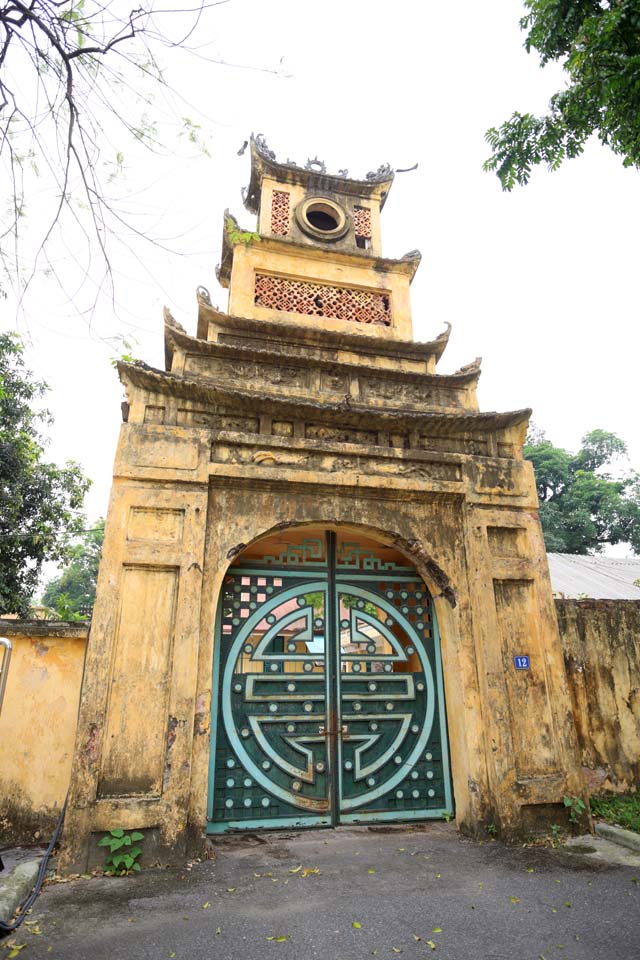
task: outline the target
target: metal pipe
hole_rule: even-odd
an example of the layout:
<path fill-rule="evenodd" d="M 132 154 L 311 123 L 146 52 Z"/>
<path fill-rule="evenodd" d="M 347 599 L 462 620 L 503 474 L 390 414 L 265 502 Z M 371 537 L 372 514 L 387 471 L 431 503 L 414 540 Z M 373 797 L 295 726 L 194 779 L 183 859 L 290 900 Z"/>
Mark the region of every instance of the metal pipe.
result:
<path fill-rule="evenodd" d="M 0 647 L 4 647 L 4 652 L 0 661 L 0 710 L 1 712 L 3 702 L 12 650 L 12 646 L 11 642 L 8 638 L 0 637 Z"/>

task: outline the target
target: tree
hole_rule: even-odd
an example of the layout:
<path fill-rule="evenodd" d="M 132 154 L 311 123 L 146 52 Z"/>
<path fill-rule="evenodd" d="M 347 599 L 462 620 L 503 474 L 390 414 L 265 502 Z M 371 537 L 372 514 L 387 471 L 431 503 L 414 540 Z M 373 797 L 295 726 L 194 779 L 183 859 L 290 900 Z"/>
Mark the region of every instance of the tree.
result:
<path fill-rule="evenodd" d="M 640 167 L 640 0 L 525 0 L 526 14 L 520 21 L 520 29 L 528 31 L 524 46 L 527 51 L 536 50 L 541 57 L 541 66 L 553 61 L 561 63 L 569 78 L 568 86 L 552 96 L 547 114 L 540 116 L 516 112 L 499 127 L 491 127 L 485 135 L 493 154 L 484 164 L 484 170 L 495 171 L 504 190 L 510 191 L 516 183 L 524 186 L 529 180 L 533 167 L 543 163 L 553 171 L 567 159 L 580 155 L 588 138 L 594 133 L 622 159 L 623 165 Z"/>
<path fill-rule="evenodd" d="M 54 608 L 62 619 L 73 619 L 77 617 L 85 616 L 94 603 L 95 599 L 97 578 L 104 536 L 105 520 L 100 518 L 92 528 L 84 531 L 80 540 L 69 552 L 69 561 L 60 575 L 50 580 L 46 585 L 42 598 L 43 605 Z"/>
<path fill-rule="evenodd" d="M 575 454 L 552 445 L 540 431 L 532 431 L 524 448 L 524 456 L 533 463 L 540 506 L 540 515 L 547 551 L 580 554 L 601 551 L 605 544 L 628 543 L 635 553 L 640 553 L 640 474 L 630 470 L 615 479 L 611 472 L 614 462 L 627 455 L 626 443 L 614 434 L 601 430 L 593 430 L 583 437 L 580 450 Z"/>
<path fill-rule="evenodd" d="M 24 365 L 22 344 L 14 334 L 0 334 L 0 613 L 15 613 L 26 616 L 44 561 L 65 559 L 72 539 L 86 522 L 79 511 L 90 482 L 83 474 L 79 464 L 69 462 L 62 468 L 43 460 L 45 441 L 39 431 L 41 426 L 53 422 L 47 411 L 33 408 L 46 391 L 45 384 L 33 380 Z"/>
<path fill-rule="evenodd" d="M 149 237 L 149 225 L 136 229 L 126 191 L 118 192 L 114 185 L 123 173 L 127 148 L 136 142 L 159 154 L 173 154 L 178 143 L 201 144 L 199 125 L 184 114 L 183 102 L 168 85 L 158 56 L 163 49 L 188 49 L 188 41 L 207 9 L 229 1 L 208 2 L 196 0 L 194 4 L 171 9 L 149 0 L 135 7 L 124 0 L 0 0 L 0 168 L 11 191 L 10 203 L 0 213 L 0 264 L 9 283 L 23 289 L 35 273 L 36 265 L 22 253 L 26 225 L 32 232 L 30 251 L 44 260 L 43 267 L 57 276 L 61 261 L 67 271 L 78 258 L 79 277 L 98 285 L 104 272 L 110 278 L 109 240 L 121 235 L 125 244 L 136 237 Z M 171 125 L 170 136 L 162 136 L 158 129 L 161 115 Z M 37 204 L 27 202 L 37 194 Z"/>

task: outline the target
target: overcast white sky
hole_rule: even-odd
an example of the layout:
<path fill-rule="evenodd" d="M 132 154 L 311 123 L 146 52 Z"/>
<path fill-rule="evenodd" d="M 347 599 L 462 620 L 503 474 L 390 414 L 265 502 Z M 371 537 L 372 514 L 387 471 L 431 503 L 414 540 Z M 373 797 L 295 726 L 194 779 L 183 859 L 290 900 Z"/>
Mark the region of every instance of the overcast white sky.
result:
<path fill-rule="evenodd" d="M 122 144 L 125 175 L 118 188 L 147 227 L 176 236 L 176 255 L 160 255 L 151 247 L 137 247 L 140 260 L 115 254 L 116 303 L 99 302 L 90 326 L 70 309 L 52 279 L 39 278 L 17 323 L 11 304 L 4 304 L 3 327 L 29 334 L 28 365 L 52 387 L 47 403 L 56 417 L 48 456 L 55 460 L 78 459 L 94 482 L 86 507 L 91 520 L 106 511 L 123 392 L 108 359 L 117 351 L 102 339 L 129 332 L 137 336 L 136 356 L 162 367 L 162 307 L 165 302 L 190 333 L 195 333 L 197 284 L 209 287 L 213 302 L 226 307 L 226 292 L 218 287 L 213 270 L 219 258 L 223 210 L 228 206 L 248 228 L 254 225 L 242 205 L 239 189 L 248 182 L 249 161 L 236 153 L 251 131 L 264 133 L 279 159 L 305 160 L 318 154 L 332 171 L 345 167 L 356 177 L 385 162 L 403 168 L 418 162 L 418 171 L 397 176 L 383 215 L 383 253 L 394 258 L 419 247 L 424 259 L 413 285 L 414 338 L 437 336 L 446 320 L 453 324 L 451 343 L 438 368 L 445 374 L 481 355 L 480 407 L 496 411 L 532 406 L 534 420 L 556 444 L 576 449 L 584 432 L 597 427 L 616 432 L 628 442 L 633 466 L 640 467 L 640 432 L 637 425 L 638 312 L 638 216 L 640 177 L 596 142 L 553 175 L 537 170 L 529 186 L 504 195 L 495 176 L 482 173 L 485 128 L 507 119 L 513 109 L 541 111 L 563 78 L 557 67 L 540 70 L 536 56 L 525 54 L 518 22 L 522 7 L 512 0 L 437 2 L 329 0 L 313 5 L 291 0 L 235 0 L 209 13 L 198 37 L 209 44 L 205 54 L 268 71 L 217 65 L 175 52 L 165 59 L 168 81 L 190 101 L 189 116 L 210 118 L 211 155 L 185 159 L 184 144 L 176 139 L 176 155 L 160 161 Z"/>

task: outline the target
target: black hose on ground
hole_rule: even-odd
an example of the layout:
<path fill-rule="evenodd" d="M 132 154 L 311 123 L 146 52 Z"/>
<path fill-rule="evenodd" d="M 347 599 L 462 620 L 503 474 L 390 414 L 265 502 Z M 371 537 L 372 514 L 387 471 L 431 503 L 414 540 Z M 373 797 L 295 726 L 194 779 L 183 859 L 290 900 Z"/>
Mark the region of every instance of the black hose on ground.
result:
<path fill-rule="evenodd" d="M 18 929 L 28 914 L 28 911 L 36 899 L 42 886 L 50 856 L 58 840 L 65 816 L 67 803 L 66 797 L 52 837 L 39 868 L 34 887 L 24 902 L 20 905 L 20 912 L 14 921 L 7 923 L 0 921 L 0 935 L 11 933 Z"/>

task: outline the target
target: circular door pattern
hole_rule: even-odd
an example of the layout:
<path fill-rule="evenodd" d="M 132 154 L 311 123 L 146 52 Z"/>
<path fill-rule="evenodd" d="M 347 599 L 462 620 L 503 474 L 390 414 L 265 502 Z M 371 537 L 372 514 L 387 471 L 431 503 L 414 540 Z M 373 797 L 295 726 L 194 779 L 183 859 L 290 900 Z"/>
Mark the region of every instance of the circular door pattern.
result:
<path fill-rule="evenodd" d="M 215 705 L 212 714 L 212 773 L 210 783 L 209 817 L 213 832 L 231 828 L 404 819 L 440 816 L 452 809 L 441 671 L 436 627 L 429 592 L 412 568 L 382 562 L 351 544 L 337 556 L 311 542 L 287 569 L 281 557 L 263 558 L 262 565 L 232 567 L 223 584 L 214 668 Z"/>
<path fill-rule="evenodd" d="M 309 581 L 278 591 L 253 610 L 241 604 L 250 602 L 252 584 L 239 584 L 240 612 L 248 610 L 229 650 L 222 685 L 222 709 L 226 734 L 245 772 L 271 796 L 294 807 L 314 812 L 325 812 L 329 809 L 326 721 L 327 692 L 325 626 L 327 584 L 323 581 Z"/>

